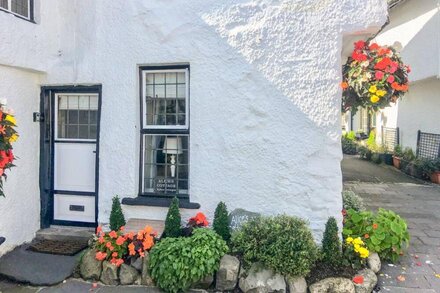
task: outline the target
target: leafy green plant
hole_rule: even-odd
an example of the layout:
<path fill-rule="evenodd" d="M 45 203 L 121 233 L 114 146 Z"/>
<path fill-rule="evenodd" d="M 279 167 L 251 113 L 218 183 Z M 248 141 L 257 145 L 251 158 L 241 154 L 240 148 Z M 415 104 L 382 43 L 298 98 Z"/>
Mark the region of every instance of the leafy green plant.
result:
<path fill-rule="evenodd" d="M 401 145 L 396 145 L 394 148 L 393 155 L 400 158 L 403 157 L 403 151 Z"/>
<path fill-rule="evenodd" d="M 125 218 L 121 207 L 120 201 L 118 196 L 117 195 L 113 197 L 112 202 L 112 207 L 110 215 L 110 229 L 116 231 L 126 224 Z"/>
<path fill-rule="evenodd" d="M 406 161 L 406 162 L 410 162 L 414 160 L 415 160 L 416 157 L 412 149 L 408 147 L 406 148 L 405 148 L 403 152 L 402 159 Z"/>
<path fill-rule="evenodd" d="M 360 145 L 357 150 L 361 158 L 367 160 L 371 160 L 372 154 L 371 150 L 368 147 Z"/>
<path fill-rule="evenodd" d="M 371 131 L 368 138 L 366 143 L 369 149 L 375 148 L 377 144 L 376 143 L 376 136 L 374 131 Z"/>
<path fill-rule="evenodd" d="M 373 153 L 371 157 L 371 161 L 377 164 L 383 163 L 382 162 L 382 160 L 379 154 L 377 153 Z"/>
<path fill-rule="evenodd" d="M 219 203 L 216 208 L 214 216 L 213 227 L 214 231 L 218 234 L 227 242 L 229 242 L 231 235 L 230 226 L 229 228 L 228 211 L 226 205 L 224 202 L 219 202 Z"/>
<path fill-rule="evenodd" d="M 181 236 L 181 217 L 179 207 L 179 199 L 176 197 L 174 197 L 171 203 L 166 217 L 164 231 L 164 237 L 177 237 Z"/>
<path fill-rule="evenodd" d="M 165 291 L 174 293 L 184 291 L 190 288 L 191 285 L 209 275 L 211 275 L 218 269 L 221 257 L 227 252 L 228 248 L 225 241 L 216 233 L 212 230 L 207 228 L 196 228 L 191 237 L 167 238 L 163 239 L 151 249 L 150 254 L 149 268 L 151 275 L 157 286 Z"/>
<path fill-rule="evenodd" d="M 353 131 L 351 131 L 347 133 L 343 136 L 348 140 L 355 141 L 356 139 L 356 133 Z"/>
<path fill-rule="evenodd" d="M 380 209 L 376 215 L 370 212 L 358 212 L 348 209 L 343 231 L 343 236 L 362 237 L 369 249 L 378 253 L 381 258 L 395 262 L 403 252 L 404 248 L 408 247 L 410 238 L 407 227 L 406 221 L 392 211 Z"/>
<path fill-rule="evenodd" d="M 341 140 L 342 150 L 344 154 L 348 154 L 352 155 L 357 154 L 357 145 L 354 139 L 353 140 L 348 138 L 346 137 L 348 136 L 342 136 Z"/>
<path fill-rule="evenodd" d="M 366 259 L 369 255 L 369 250 L 365 246 L 365 244 L 360 237 L 354 238 L 350 236 L 345 239 L 343 246 L 343 253 L 342 264 L 347 267 L 349 266 L 354 269 L 358 270 L 366 266 Z"/>
<path fill-rule="evenodd" d="M 233 233 L 231 241 L 232 245 L 232 251 L 237 254 L 242 258 L 245 269 L 255 262 L 259 262 L 266 267 L 286 276 L 306 276 L 310 271 L 311 267 L 317 259 L 319 255 L 319 251 L 314 241 L 312 234 L 305 221 L 299 218 L 285 215 L 270 217 L 259 217 L 252 219 L 247 222 L 237 231 Z"/>
<path fill-rule="evenodd" d="M 341 264 L 341 241 L 340 243 L 338 228 L 336 220 L 334 217 L 330 217 L 327 222 L 325 228 L 322 241 L 322 259 L 324 262 L 334 266 L 337 266 Z"/>
<path fill-rule="evenodd" d="M 438 159 L 422 159 L 419 166 L 425 175 L 425 176 L 429 177 L 433 173 L 440 170 L 440 158 L 436 158 Z"/>
<path fill-rule="evenodd" d="M 346 210 L 352 209 L 356 211 L 364 211 L 365 209 L 364 203 L 362 198 L 352 191 L 347 190 L 342 192 L 343 204 L 343 208 Z"/>

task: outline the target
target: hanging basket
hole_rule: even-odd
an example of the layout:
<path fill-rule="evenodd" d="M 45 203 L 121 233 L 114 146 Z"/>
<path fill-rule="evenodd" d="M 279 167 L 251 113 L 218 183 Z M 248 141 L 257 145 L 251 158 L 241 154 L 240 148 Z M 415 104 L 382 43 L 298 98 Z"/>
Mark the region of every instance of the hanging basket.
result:
<path fill-rule="evenodd" d="M 367 44 L 365 41 L 359 41 L 354 44 L 354 49 L 343 68 L 343 79 L 341 86 L 343 90 L 342 99 L 342 112 L 350 110 L 355 113 L 359 107 L 368 108 L 374 111 L 387 107 L 394 103 L 408 91 L 408 74 L 410 71 L 410 67 L 404 64 L 395 49 L 390 46 L 380 46 L 376 43 Z"/>
<path fill-rule="evenodd" d="M 0 103 L 0 196 L 5 196 L 3 190 L 3 184 L 7 177 L 5 171 L 15 166 L 13 162 L 15 158 L 13 154 L 13 149 L 12 145 L 18 138 L 18 134 L 15 129 L 16 125 L 16 121 L 12 110 L 6 107 L 6 101 L 4 98 Z"/>

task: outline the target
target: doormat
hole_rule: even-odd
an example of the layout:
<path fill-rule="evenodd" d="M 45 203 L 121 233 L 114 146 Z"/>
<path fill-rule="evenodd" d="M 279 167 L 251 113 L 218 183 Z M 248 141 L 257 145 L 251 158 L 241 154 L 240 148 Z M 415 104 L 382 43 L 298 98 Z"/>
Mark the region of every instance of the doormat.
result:
<path fill-rule="evenodd" d="M 88 245 L 87 241 L 69 240 L 64 240 L 60 241 L 56 240 L 41 239 L 31 244 L 27 250 L 42 253 L 60 255 L 72 256 L 76 254 L 87 247 Z"/>

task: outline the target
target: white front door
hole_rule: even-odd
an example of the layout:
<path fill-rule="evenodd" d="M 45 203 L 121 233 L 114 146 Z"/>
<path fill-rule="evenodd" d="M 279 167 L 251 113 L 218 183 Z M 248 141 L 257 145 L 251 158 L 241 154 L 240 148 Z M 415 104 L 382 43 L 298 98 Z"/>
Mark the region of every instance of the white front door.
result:
<path fill-rule="evenodd" d="M 60 94 L 55 94 L 54 141 L 54 176 L 53 180 L 54 216 L 53 214 L 54 224 L 58 221 L 67 222 L 95 223 L 96 171 L 96 156 L 98 124 L 98 94 Z"/>

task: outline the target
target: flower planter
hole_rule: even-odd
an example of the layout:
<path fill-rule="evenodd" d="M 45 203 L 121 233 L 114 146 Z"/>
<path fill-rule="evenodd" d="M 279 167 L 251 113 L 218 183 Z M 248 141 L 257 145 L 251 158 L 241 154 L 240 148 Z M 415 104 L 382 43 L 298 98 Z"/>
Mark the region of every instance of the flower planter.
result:
<path fill-rule="evenodd" d="M 435 172 L 431 174 L 431 180 L 433 183 L 440 184 L 440 171 L 435 171 Z"/>
<path fill-rule="evenodd" d="M 401 167 L 401 158 L 396 156 L 392 156 L 392 158 L 393 166 L 398 169 L 402 168 Z"/>

